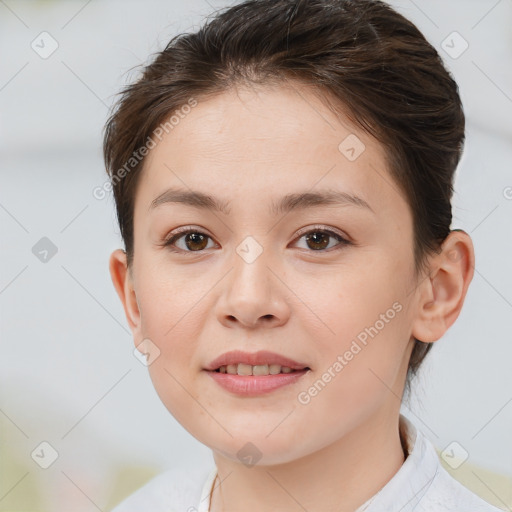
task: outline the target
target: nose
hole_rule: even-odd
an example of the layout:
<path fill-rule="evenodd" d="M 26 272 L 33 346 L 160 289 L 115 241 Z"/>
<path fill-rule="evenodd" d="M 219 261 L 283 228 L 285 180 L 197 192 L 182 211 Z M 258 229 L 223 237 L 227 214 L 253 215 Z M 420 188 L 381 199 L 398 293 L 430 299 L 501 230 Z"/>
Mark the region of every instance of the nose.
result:
<path fill-rule="evenodd" d="M 290 314 L 290 307 L 287 297 L 291 293 L 283 281 L 283 273 L 273 261 L 268 258 L 265 250 L 252 262 L 247 261 L 236 252 L 233 258 L 233 267 L 227 279 L 223 280 L 223 292 L 216 306 L 218 320 L 226 326 L 232 328 L 238 325 L 247 329 L 253 329 L 263 327 L 277 327 L 287 322 Z"/>

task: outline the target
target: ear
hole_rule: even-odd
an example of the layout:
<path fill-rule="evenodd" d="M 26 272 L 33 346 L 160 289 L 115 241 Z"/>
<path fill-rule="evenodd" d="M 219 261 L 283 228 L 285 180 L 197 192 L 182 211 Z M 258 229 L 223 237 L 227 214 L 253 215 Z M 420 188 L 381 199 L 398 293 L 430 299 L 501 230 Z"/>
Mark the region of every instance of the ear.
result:
<path fill-rule="evenodd" d="M 141 325 L 140 324 L 140 313 L 134 289 L 132 276 L 130 270 L 127 266 L 127 261 L 126 254 L 122 249 L 117 249 L 110 255 L 109 268 L 112 281 L 123 306 L 128 323 L 135 340 L 140 338 Z"/>
<path fill-rule="evenodd" d="M 473 244 L 468 234 L 461 230 L 453 230 L 445 239 L 438 254 L 433 257 L 430 264 L 430 274 L 421 284 L 419 288 L 419 296 L 418 313 L 413 325 L 412 335 L 417 339 L 424 342 L 432 342 L 440 339 L 457 318 L 462 308 L 466 295 L 468 287 L 474 275 L 475 258 Z"/>

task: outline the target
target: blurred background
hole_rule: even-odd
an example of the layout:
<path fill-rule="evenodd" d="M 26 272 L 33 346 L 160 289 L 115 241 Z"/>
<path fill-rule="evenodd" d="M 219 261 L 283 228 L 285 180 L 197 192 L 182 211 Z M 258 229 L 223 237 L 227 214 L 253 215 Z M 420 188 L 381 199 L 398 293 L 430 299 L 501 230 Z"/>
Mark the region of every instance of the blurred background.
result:
<path fill-rule="evenodd" d="M 206 0 L 148 0 L 143 2 L 112 0 L 0 1 L 0 511 L 107 511 L 157 473 L 174 468 L 213 465 L 211 451 L 187 433 L 164 408 L 152 387 L 146 367 L 134 356 L 132 339 L 108 272 L 108 257 L 121 243 L 111 195 L 97 200 L 92 191 L 106 180 L 101 154 L 102 129 L 117 93 L 174 34 L 197 29 L 208 14 L 237 2 Z M 510 268 L 512 240 L 512 0 L 405 0 L 389 2 L 417 25 L 439 52 L 459 84 L 467 118 L 467 143 L 456 181 L 453 228 L 462 228 L 472 235 L 476 252 L 475 276 L 460 318 L 428 356 L 403 412 L 435 445 L 447 470 L 465 485 L 503 510 L 512 509 L 512 274 Z"/>

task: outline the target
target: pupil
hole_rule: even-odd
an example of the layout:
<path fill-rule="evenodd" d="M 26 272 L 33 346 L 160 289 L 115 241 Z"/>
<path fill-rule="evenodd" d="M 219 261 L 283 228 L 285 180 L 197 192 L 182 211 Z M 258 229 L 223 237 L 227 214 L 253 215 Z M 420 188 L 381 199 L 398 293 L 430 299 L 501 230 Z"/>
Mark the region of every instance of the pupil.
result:
<path fill-rule="evenodd" d="M 205 248 L 207 244 L 206 241 L 206 237 L 201 234 L 197 233 L 188 233 L 185 238 L 185 242 L 188 248 L 192 250 L 197 249 L 195 250 L 200 250 Z M 194 247 L 196 248 L 190 246 L 190 242 L 192 245 L 199 243 L 199 247 Z"/>
<path fill-rule="evenodd" d="M 312 248 L 321 249 L 327 247 L 328 243 L 328 238 L 329 238 L 327 234 L 319 232 L 315 232 L 312 234 L 306 235 L 307 243 L 314 242 L 312 243 L 317 245 Z M 317 238 L 323 238 L 323 243 Z M 317 246 L 320 245 L 320 247 Z"/>

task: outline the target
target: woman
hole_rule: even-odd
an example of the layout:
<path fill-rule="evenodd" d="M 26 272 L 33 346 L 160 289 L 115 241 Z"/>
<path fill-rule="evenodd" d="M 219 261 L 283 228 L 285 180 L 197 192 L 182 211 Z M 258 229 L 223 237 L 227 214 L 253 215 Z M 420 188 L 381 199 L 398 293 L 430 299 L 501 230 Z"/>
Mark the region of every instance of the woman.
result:
<path fill-rule="evenodd" d="M 126 89 L 106 127 L 104 152 L 126 250 L 115 250 L 110 259 L 111 277 L 124 307 L 137 349 L 145 356 L 155 388 L 168 410 L 195 438 L 212 449 L 215 466 L 189 475 L 174 471 L 160 475 L 114 510 L 120 512 L 139 510 L 264 511 L 498 511 L 453 479 L 441 466 L 433 445 L 400 411 L 401 399 L 433 343 L 442 337 L 460 313 L 475 266 L 471 238 L 462 230 L 450 230 L 453 180 L 464 142 L 464 117 L 457 86 L 434 49 L 413 24 L 382 2 L 371 0 L 249 0 L 218 14 L 196 33 L 177 35 L 144 71 L 142 78 Z"/>

